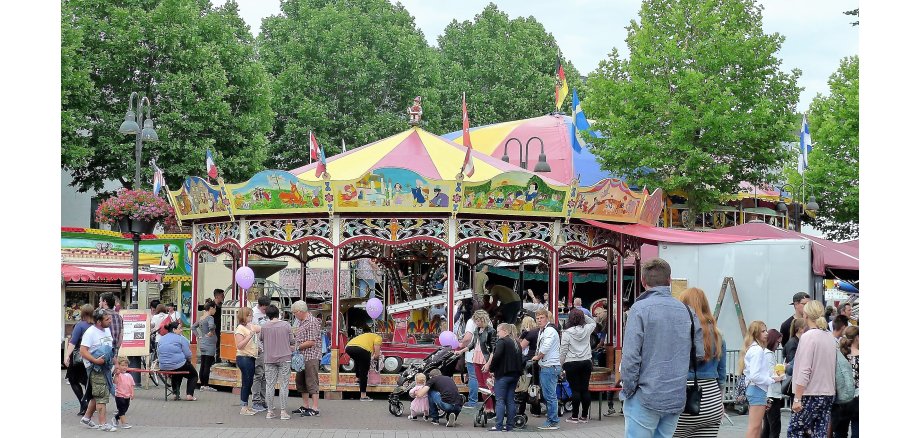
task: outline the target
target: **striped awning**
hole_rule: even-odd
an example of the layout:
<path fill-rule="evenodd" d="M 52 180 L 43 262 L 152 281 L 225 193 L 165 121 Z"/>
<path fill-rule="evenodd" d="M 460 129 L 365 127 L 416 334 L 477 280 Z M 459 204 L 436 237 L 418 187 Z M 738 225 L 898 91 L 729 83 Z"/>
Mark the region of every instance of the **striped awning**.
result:
<path fill-rule="evenodd" d="M 114 281 L 133 281 L 133 270 L 129 267 L 106 266 L 90 265 L 75 265 L 61 263 L 61 273 L 64 281 L 73 282 Z M 139 281 L 160 281 L 160 275 L 139 268 Z"/>

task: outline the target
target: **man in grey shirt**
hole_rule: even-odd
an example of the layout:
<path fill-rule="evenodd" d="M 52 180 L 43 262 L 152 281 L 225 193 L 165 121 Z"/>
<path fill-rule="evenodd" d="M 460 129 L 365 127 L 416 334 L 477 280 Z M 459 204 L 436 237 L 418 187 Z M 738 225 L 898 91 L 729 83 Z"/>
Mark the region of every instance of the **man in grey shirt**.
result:
<path fill-rule="evenodd" d="M 679 416 L 685 406 L 687 378 L 690 362 L 690 345 L 691 316 L 695 325 L 695 338 L 698 360 L 703 359 L 704 349 L 700 323 L 696 315 L 671 295 L 670 281 L 671 269 L 667 262 L 658 257 L 642 264 L 642 284 L 646 291 L 638 297 L 630 310 L 624 336 L 621 366 L 622 390 L 619 397 L 624 400 L 625 430 L 627 438 L 669 437 L 674 434 Z"/>

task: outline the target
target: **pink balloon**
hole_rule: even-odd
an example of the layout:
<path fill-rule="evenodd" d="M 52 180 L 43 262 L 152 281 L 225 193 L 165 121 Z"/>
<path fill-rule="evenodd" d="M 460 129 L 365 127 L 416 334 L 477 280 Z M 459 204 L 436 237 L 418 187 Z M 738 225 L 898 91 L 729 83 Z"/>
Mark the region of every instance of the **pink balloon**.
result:
<path fill-rule="evenodd" d="M 439 336 L 439 341 L 442 346 L 448 346 L 452 348 L 456 348 L 459 347 L 459 342 L 455 334 L 451 331 L 443 331 Z"/>
<path fill-rule="evenodd" d="M 243 289 L 249 289 L 253 284 L 255 279 L 253 270 L 247 266 L 242 266 L 236 271 L 235 276 L 236 281 L 239 286 Z"/>
<path fill-rule="evenodd" d="M 367 301 L 365 309 L 368 314 L 372 319 L 376 319 L 382 314 L 383 310 L 383 304 L 380 299 L 376 298 L 372 298 Z"/>

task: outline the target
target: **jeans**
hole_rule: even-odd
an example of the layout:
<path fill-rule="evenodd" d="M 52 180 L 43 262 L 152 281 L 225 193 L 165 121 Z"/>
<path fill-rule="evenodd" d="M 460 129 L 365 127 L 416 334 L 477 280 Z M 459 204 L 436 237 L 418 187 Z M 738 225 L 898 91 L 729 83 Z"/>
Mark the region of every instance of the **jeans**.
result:
<path fill-rule="evenodd" d="M 264 352 L 260 351 L 258 356 L 255 360 L 253 382 L 251 387 L 252 401 L 253 405 L 259 404 L 265 406 L 265 400 L 266 386 L 265 377 L 264 356 Z"/>
<path fill-rule="evenodd" d="M 471 362 L 466 362 L 465 365 L 467 370 L 468 382 L 469 394 L 468 399 L 468 403 L 475 404 L 478 400 L 478 380 L 476 376 L 476 365 Z"/>
<path fill-rule="evenodd" d="M 554 365 L 552 366 L 541 366 L 539 374 L 539 378 L 542 395 L 547 404 L 547 422 L 551 424 L 555 424 L 559 423 L 558 410 L 558 404 L 556 388 L 558 383 L 558 379 L 561 369 L 561 365 Z"/>
<path fill-rule="evenodd" d="M 200 357 L 200 367 L 199 374 L 200 386 L 208 386 L 209 384 L 210 371 L 215 361 L 215 355 L 210 355 L 202 354 Z"/>
<path fill-rule="evenodd" d="M 771 398 L 772 403 L 769 409 L 765 412 L 761 434 L 761 438 L 778 438 L 781 432 L 781 410 L 783 406 L 783 398 Z"/>
<path fill-rule="evenodd" d="M 270 412 L 276 407 L 274 397 L 276 383 L 279 387 L 279 393 L 278 397 L 280 400 L 279 406 L 282 412 L 286 412 L 290 378 L 290 360 L 278 363 L 265 363 L 266 389 L 266 404 Z"/>
<path fill-rule="evenodd" d="M 376 281 L 363 279 L 357 279 L 359 288 L 358 296 L 363 298 L 368 296 L 368 291 L 373 292 L 375 289 Z"/>
<path fill-rule="evenodd" d="M 637 397 L 633 396 L 624 401 L 623 411 L 625 418 L 625 436 L 628 438 L 659 438 L 672 437 L 676 429 L 680 413 L 668 414 L 648 409 L 641 405 Z"/>
<path fill-rule="evenodd" d="M 248 405 L 250 395 L 255 371 L 255 358 L 247 356 L 237 356 L 236 361 L 241 373 L 241 387 L 240 394 L 242 405 L 244 406 Z"/>
<path fill-rule="evenodd" d="M 494 388 L 496 399 L 496 428 L 501 430 L 503 427 L 503 420 L 508 419 L 504 422 L 509 428 L 514 426 L 514 420 L 516 409 L 514 393 L 518 379 L 517 375 L 507 375 L 496 380 Z"/>
<path fill-rule="evenodd" d="M 439 391 L 428 391 L 429 409 L 429 414 L 432 421 L 438 421 L 439 417 L 439 409 L 444 411 L 444 414 L 451 413 L 460 414 L 462 407 L 460 404 L 454 405 L 444 402 Z"/>
<path fill-rule="evenodd" d="M 846 438 L 848 435 L 848 429 L 851 429 L 853 438 L 859 438 L 859 397 L 855 397 L 852 401 L 844 404 L 834 404 L 832 407 L 832 426 L 834 438 Z"/>

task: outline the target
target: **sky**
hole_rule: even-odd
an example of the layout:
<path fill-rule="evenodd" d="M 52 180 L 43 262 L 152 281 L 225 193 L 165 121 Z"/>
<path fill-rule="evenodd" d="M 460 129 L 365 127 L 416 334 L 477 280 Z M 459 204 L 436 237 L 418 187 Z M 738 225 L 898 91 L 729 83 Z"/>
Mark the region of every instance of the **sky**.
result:
<path fill-rule="evenodd" d="M 776 32 L 787 37 L 778 55 L 786 72 L 798 67 L 802 72 L 798 85 L 803 88 L 797 109 L 804 113 L 817 93 L 828 94 L 827 80 L 838 67 L 841 59 L 858 53 L 859 27 L 849 25 L 856 17 L 844 15 L 843 11 L 859 8 L 859 2 L 855 0 L 760 0 L 763 7 L 763 26 L 766 33 Z M 569 0 L 564 2 L 535 0 L 494 0 L 498 7 L 512 18 L 533 16 L 554 36 L 565 57 L 571 61 L 582 75 L 588 75 L 616 47 L 623 57 L 628 53 L 625 41 L 627 27 L 631 20 L 637 19 L 642 0 Z M 431 46 L 437 46 L 437 39 L 452 20 L 470 21 L 491 2 L 487 0 L 405 0 L 401 2 L 411 15 Z M 280 0 L 237 0 L 242 17 L 250 27 L 253 34 L 258 34 L 262 18 L 280 13 Z M 215 5 L 223 4 L 225 0 L 214 0 Z"/>

